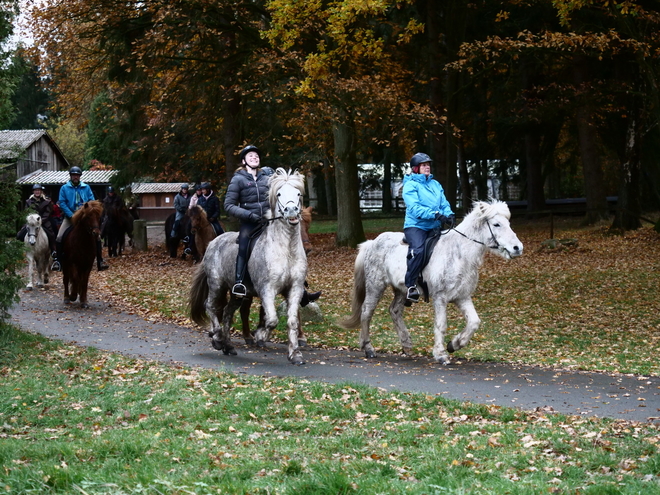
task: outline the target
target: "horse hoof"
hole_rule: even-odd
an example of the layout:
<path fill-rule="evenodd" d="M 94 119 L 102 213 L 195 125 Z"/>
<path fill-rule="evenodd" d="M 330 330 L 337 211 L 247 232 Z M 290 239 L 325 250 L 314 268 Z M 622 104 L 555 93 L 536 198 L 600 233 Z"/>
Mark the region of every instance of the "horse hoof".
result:
<path fill-rule="evenodd" d="M 212 339 L 212 345 L 214 349 L 224 351 L 224 347 L 223 344 L 218 341 L 217 341 L 214 339 Z"/>
<path fill-rule="evenodd" d="M 405 355 L 410 356 L 413 354 L 412 349 L 411 347 L 403 347 L 402 350 Z"/>
<path fill-rule="evenodd" d="M 303 339 L 298 339 L 298 345 L 299 347 L 303 347 L 307 345 L 307 341 Z"/>
<path fill-rule="evenodd" d="M 450 360 L 448 356 L 442 356 L 436 359 L 436 361 L 437 363 L 442 365 L 445 366 L 450 364 Z"/>
<path fill-rule="evenodd" d="M 371 359 L 375 358 L 377 357 L 375 352 L 371 350 L 366 350 L 365 353 L 366 358 Z"/>
<path fill-rule="evenodd" d="M 303 365 L 306 363 L 305 362 L 301 355 L 293 355 L 295 356 L 289 358 L 289 361 L 292 363 L 290 364 L 299 365 Z"/>
<path fill-rule="evenodd" d="M 30 291 L 33 290 L 33 286 L 29 285 L 26 287 L 26 290 Z"/>
<path fill-rule="evenodd" d="M 215 332 L 213 330 L 209 330 L 211 331 L 208 331 L 208 336 L 212 338 Z"/>
<path fill-rule="evenodd" d="M 256 346 L 258 347 L 265 348 L 266 346 L 266 344 L 264 340 L 257 340 L 256 342 Z"/>
<path fill-rule="evenodd" d="M 63 304 L 67 305 L 72 303 L 71 302 L 68 298 L 67 299 L 66 297 L 63 301 Z"/>
<path fill-rule="evenodd" d="M 255 344 L 255 340 L 252 338 L 246 338 L 245 340 L 245 344 L 250 346 L 254 346 Z"/>
<path fill-rule="evenodd" d="M 81 309 L 84 309 L 89 308 L 89 304 L 85 303 L 81 303 L 80 306 Z"/>
<path fill-rule="evenodd" d="M 455 352 L 456 349 L 454 349 L 453 344 L 451 341 L 447 344 L 447 350 L 450 354 L 451 353 Z"/>
<path fill-rule="evenodd" d="M 237 355 L 237 351 L 233 348 L 235 347 L 227 346 L 223 349 L 223 354 L 226 355 Z"/>

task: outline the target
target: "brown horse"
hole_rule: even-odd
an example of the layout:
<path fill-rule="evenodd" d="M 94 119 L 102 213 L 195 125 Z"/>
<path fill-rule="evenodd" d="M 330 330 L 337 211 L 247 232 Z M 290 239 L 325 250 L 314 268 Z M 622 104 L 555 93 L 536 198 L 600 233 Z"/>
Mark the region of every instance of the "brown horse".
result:
<path fill-rule="evenodd" d="M 244 297 L 241 305 L 239 311 L 241 317 L 242 327 L 242 335 L 246 343 L 250 345 L 254 344 L 254 339 L 250 327 L 249 318 L 251 305 L 253 301 L 253 297 Z M 306 256 L 313 249 L 309 238 L 309 230 L 312 220 L 312 216 L 313 206 L 302 209 L 302 222 L 300 232 Z M 305 346 L 307 342 L 307 338 L 304 334 L 302 327 L 302 321 L 298 313 L 299 320 L 298 341 L 298 346 Z M 263 309 L 261 309 L 259 327 L 263 326 L 263 317 L 264 319 Z"/>
<path fill-rule="evenodd" d="M 100 201 L 89 201 L 81 206 L 74 214 L 72 218 L 72 227 L 63 240 L 63 255 L 62 264 L 64 292 L 64 303 L 69 304 L 79 298 L 81 308 L 87 308 L 87 293 L 89 277 L 96 257 L 96 244 L 101 235 L 100 220 L 104 209 Z"/>
<path fill-rule="evenodd" d="M 205 211 L 201 206 L 196 205 L 188 210 L 187 215 L 189 216 L 191 224 L 191 232 L 194 237 L 194 242 L 199 258 L 195 260 L 199 261 L 203 258 L 209 244 L 216 236 L 215 230 L 209 221 Z"/>

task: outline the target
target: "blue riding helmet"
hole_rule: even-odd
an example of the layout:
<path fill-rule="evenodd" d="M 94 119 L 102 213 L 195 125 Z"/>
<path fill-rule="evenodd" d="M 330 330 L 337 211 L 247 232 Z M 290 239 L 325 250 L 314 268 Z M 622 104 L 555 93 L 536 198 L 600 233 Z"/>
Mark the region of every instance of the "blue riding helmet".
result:
<path fill-rule="evenodd" d="M 33 191 L 39 189 L 39 190 L 43 190 L 43 187 L 39 184 L 34 184 L 32 188 Z"/>
<path fill-rule="evenodd" d="M 427 154 L 423 153 L 417 153 L 410 159 L 410 165 L 414 173 L 418 173 L 418 168 L 422 163 L 429 162 L 434 162 Z"/>

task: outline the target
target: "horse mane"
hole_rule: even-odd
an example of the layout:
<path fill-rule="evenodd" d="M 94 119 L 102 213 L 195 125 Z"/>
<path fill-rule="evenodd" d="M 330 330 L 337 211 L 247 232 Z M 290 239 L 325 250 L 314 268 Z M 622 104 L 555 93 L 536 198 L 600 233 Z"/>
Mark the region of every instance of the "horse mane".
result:
<path fill-rule="evenodd" d="M 270 178 L 269 202 L 272 210 L 276 209 L 277 201 L 277 192 L 284 184 L 288 183 L 298 189 L 301 195 L 304 195 L 304 176 L 300 174 L 297 170 L 291 172 L 291 170 L 287 171 L 283 168 L 279 167 Z"/>
<path fill-rule="evenodd" d="M 194 205 L 193 207 L 189 209 L 188 214 L 191 219 L 191 223 L 198 225 L 202 220 L 207 220 L 207 216 L 206 212 L 203 208 L 198 205 Z"/>
<path fill-rule="evenodd" d="M 39 214 L 37 213 L 31 213 L 26 216 L 26 223 L 30 224 L 32 223 L 36 224 L 38 219 L 39 221 L 41 218 Z M 32 218 L 32 222 L 31 220 Z"/>
<path fill-rule="evenodd" d="M 486 221 L 491 219 L 498 215 L 501 215 L 510 220 L 510 211 L 508 205 L 504 202 L 497 200 L 491 200 L 489 201 L 477 201 L 473 203 L 473 208 L 463 220 L 469 224 L 470 224 L 482 221 Z"/>
<path fill-rule="evenodd" d="M 82 222 L 88 215 L 95 214 L 100 218 L 103 212 L 103 206 L 101 202 L 97 200 L 93 200 L 86 203 L 77 210 L 72 217 L 72 222 L 75 226 L 78 222 Z M 89 205 L 86 208 L 85 205 Z"/>

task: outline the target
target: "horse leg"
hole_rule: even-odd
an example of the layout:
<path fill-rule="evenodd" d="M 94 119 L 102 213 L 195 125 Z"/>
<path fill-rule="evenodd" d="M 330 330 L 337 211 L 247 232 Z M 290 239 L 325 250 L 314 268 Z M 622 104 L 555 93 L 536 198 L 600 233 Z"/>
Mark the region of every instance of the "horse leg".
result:
<path fill-rule="evenodd" d="M 276 294 L 270 292 L 261 295 L 261 301 L 263 316 L 260 320 L 259 328 L 254 332 L 254 336 L 257 346 L 264 347 L 266 342 L 270 339 L 270 335 L 273 329 L 277 326 L 278 320 L 274 299 Z"/>
<path fill-rule="evenodd" d="M 475 309 L 471 298 L 467 298 L 467 299 L 456 302 L 457 305 L 463 314 L 466 321 L 466 324 L 464 329 L 448 343 L 447 348 L 448 352 L 452 353 L 468 345 L 472 337 L 480 325 L 481 321 Z"/>
<path fill-rule="evenodd" d="M 88 308 L 89 306 L 87 299 L 87 293 L 90 273 L 91 272 L 87 272 L 81 275 L 79 283 L 79 287 L 80 307 L 83 308 Z"/>
<path fill-rule="evenodd" d="M 294 287 L 290 292 L 288 296 L 287 307 L 287 329 L 289 341 L 288 356 L 289 361 L 293 364 L 300 365 L 305 364 L 301 351 L 299 349 L 299 345 L 298 338 L 300 330 L 299 305 L 303 290 Z"/>
<path fill-rule="evenodd" d="M 373 358 L 377 357 L 375 350 L 370 341 L 370 323 L 377 305 L 385 289 L 380 287 L 375 288 L 371 287 L 367 283 L 366 290 L 365 299 L 362 305 L 361 312 L 361 327 L 359 343 L 367 358 Z"/>
<path fill-rule="evenodd" d="M 29 252 L 27 253 L 28 265 L 28 283 L 26 287 L 28 291 L 33 289 L 34 265 L 35 264 L 33 252 Z"/>
<path fill-rule="evenodd" d="M 70 277 L 69 271 L 71 269 L 68 267 L 64 268 L 63 266 L 63 278 L 64 294 L 64 298 L 63 303 L 66 304 L 70 304 L 71 300 L 70 299 L 69 285 Z"/>
<path fill-rule="evenodd" d="M 394 289 L 394 297 L 390 305 L 389 310 L 393 323 L 399 337 L 403 352 L 407 355 L 412 355 L 412 339 L 403 319 L 404 304 L 406 296 L 403 292 Z"/>
<path fill-rule="evenodd" d="M 246 344 L 249 345 L 254 345 L 255 342 L 250 329 L 250 324 L 249 320 L 250 316 L 250 308 L 254 298 L 248 296 L 243 298 L 240 308 L 240 314 L 242 325 L 242 334 Z"/>
<path fill-rule="evenodd" d="M 434 327 L 434 340 L 433 355 L 435 360 L 440 364 L 446 365 L 450 363 L 450 359 L 445 347 L 444 341 L 447 324 L 447 317 L 446 310 L 447 302 L 441 298 L 438 297 L 433 300 L 435 314 Z"/>
<path fill-rule="evenodd" d="M 307 338 L 304 333 L 302 326 L 302 321 L 300 307 L 298 310 L 298 320 L 299 324 L 298 335 L 298 346 L 303 347 L 307 345 Z"/>
<path fill-rule="evenodd" d="M 233 316 L 240 305 L 240 301 L 238 301 L 234 298 L 229 298 L 229 300 L 224 307 L 222 318 L 222 324 L 219 331 L 215 332 L 212 338 L 212 344 L 215 349 L 222 350 L 225 355 L 238 355 L 234 347 L 231 343 L 230 332 Z"/>

